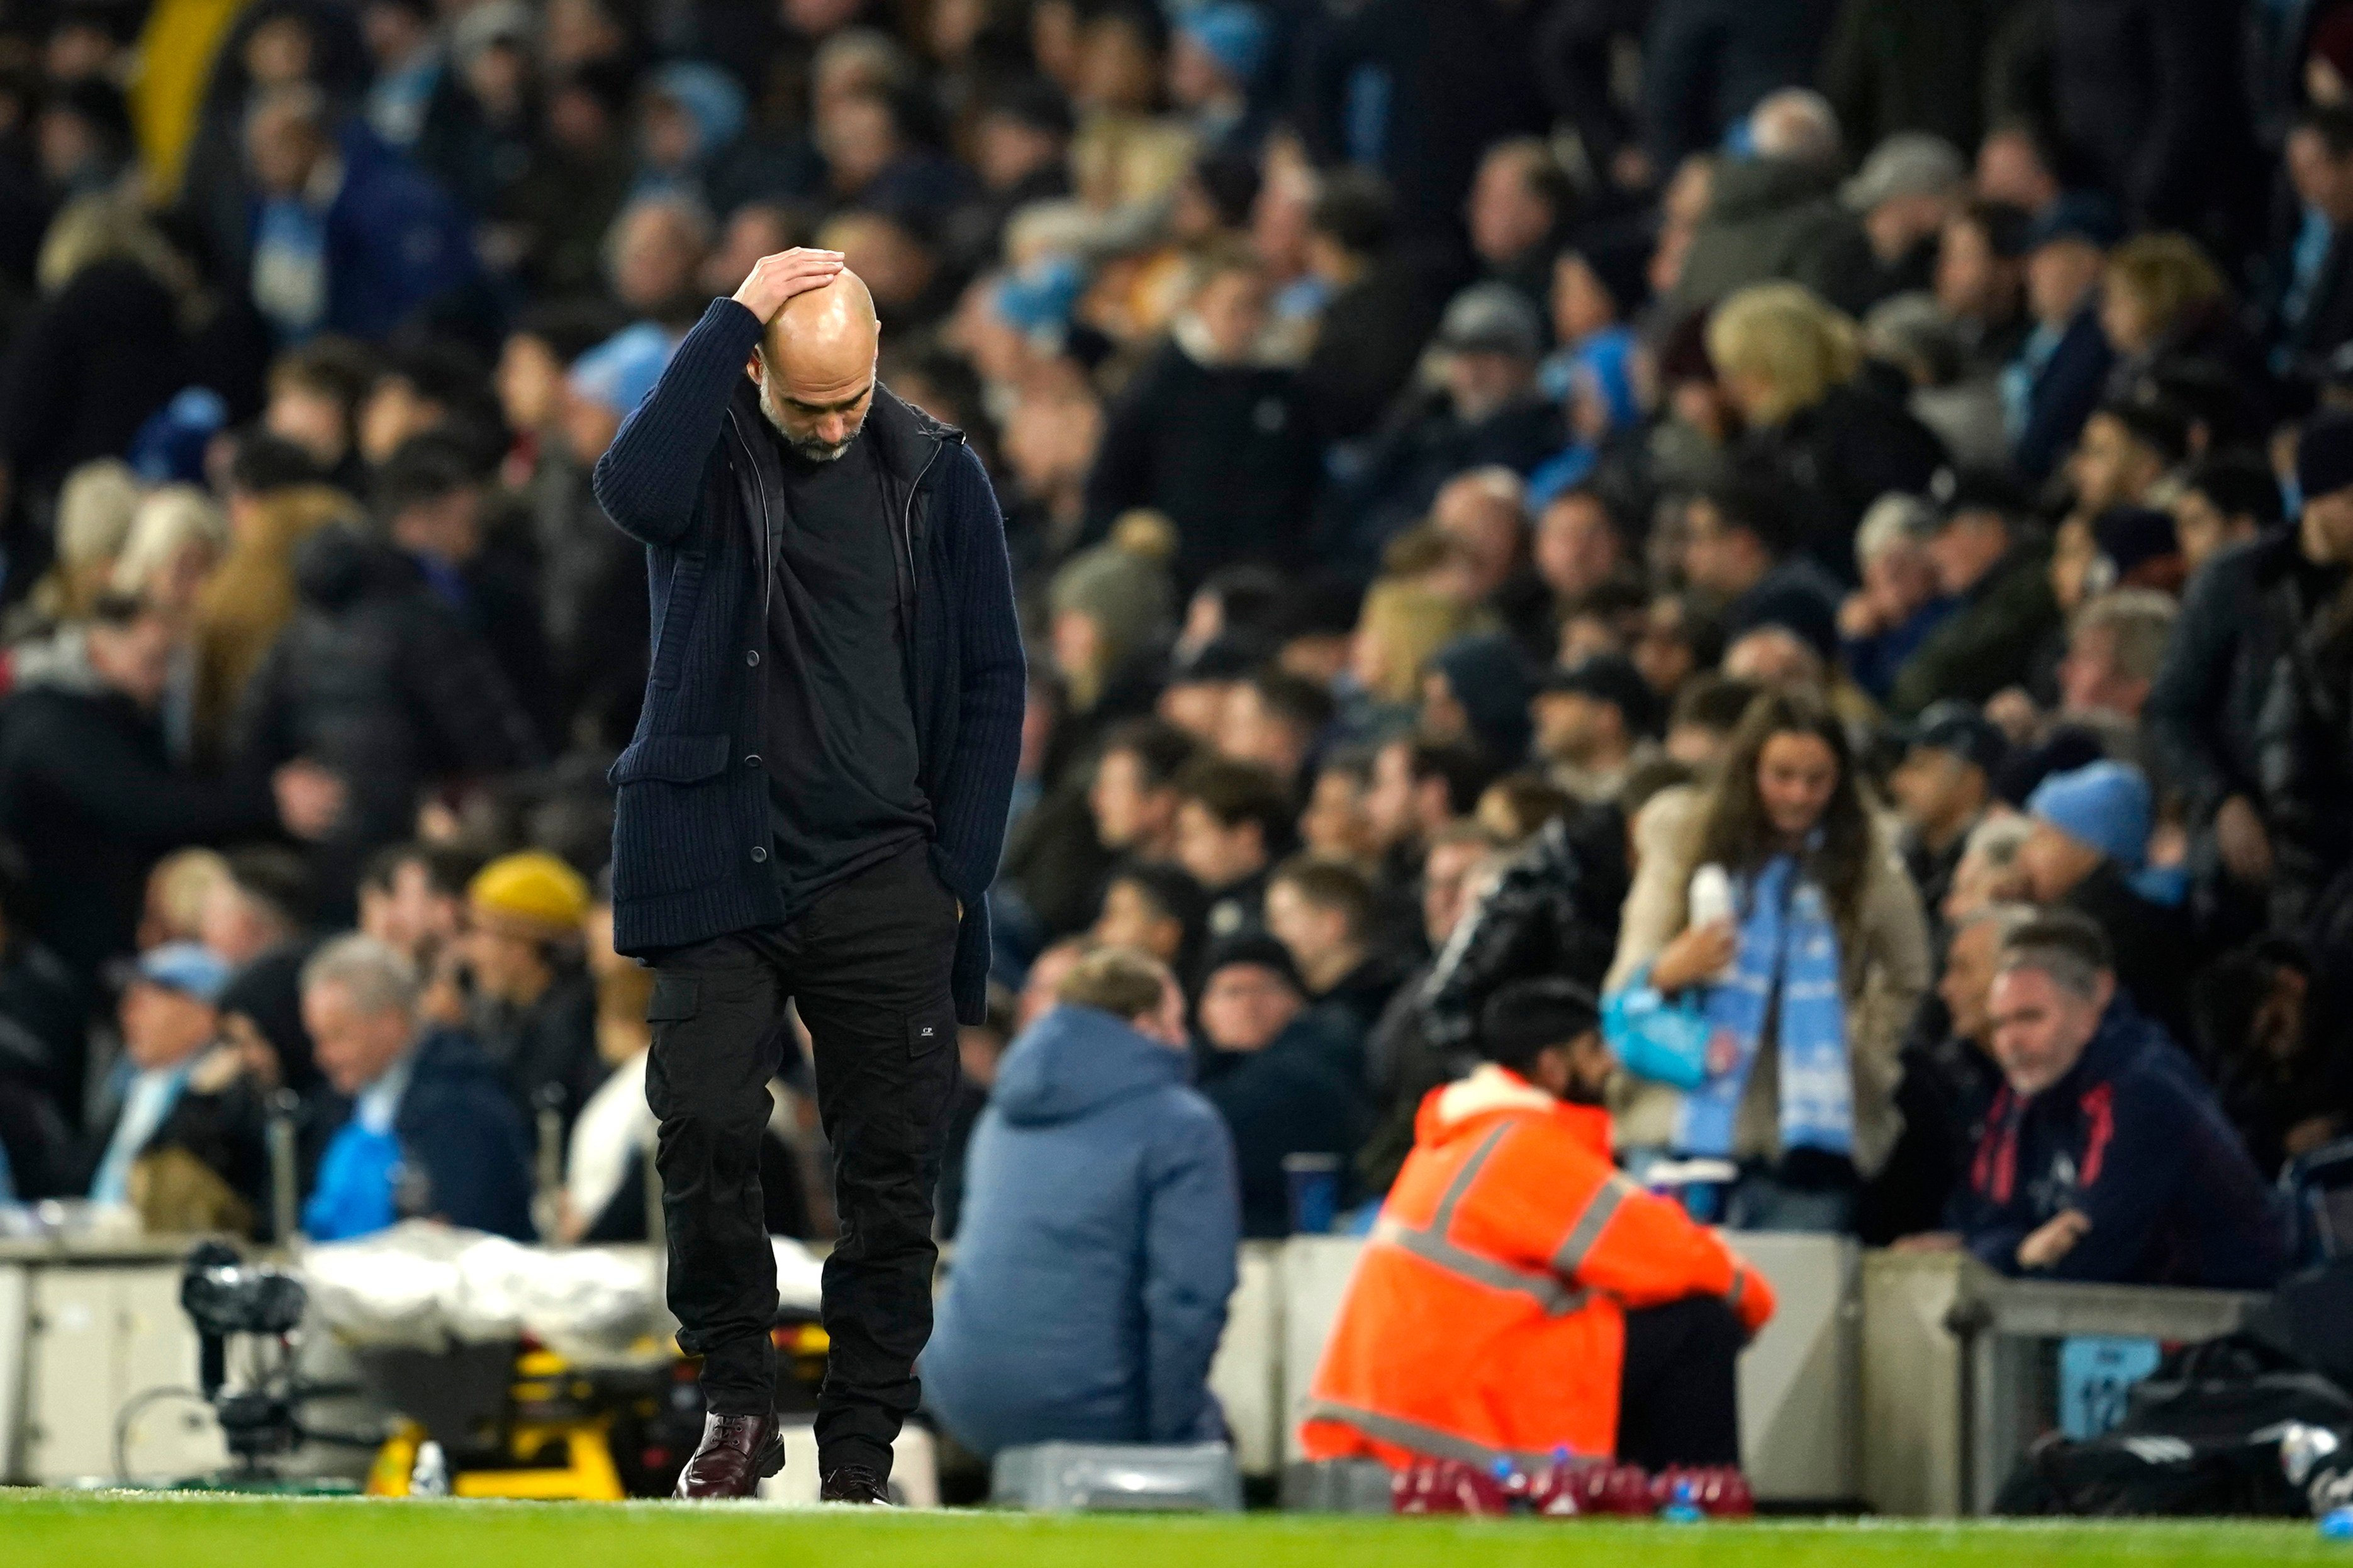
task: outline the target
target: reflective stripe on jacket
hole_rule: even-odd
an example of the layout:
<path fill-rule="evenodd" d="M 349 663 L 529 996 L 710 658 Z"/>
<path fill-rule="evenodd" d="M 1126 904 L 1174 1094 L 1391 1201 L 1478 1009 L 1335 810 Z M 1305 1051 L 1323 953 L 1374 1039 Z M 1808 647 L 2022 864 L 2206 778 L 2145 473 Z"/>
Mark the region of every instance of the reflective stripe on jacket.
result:
<path fill-rule="evenodd" d="M 1373 1457 L 1398 1468 L 1419 1456 L 1486 1465 L 1505 1455 L 1524 1465 L 1547 1464 L 1557 1448 L 1588 1458 L 1614 1453 L 1626 1310 L 1704 1294 L 1727 1298 L 1752 1332 L 1772 1315 L 1773 1291 L 1714 1234 L 1692 1222 L 1679 1206 L 1641 1191 L 1611 1164 L 1607 1112 L 1565 1103 L 1492 1065 L 1424 1100 L 1415 1142 L 1359 1260 L 1312 1387 L 1301 1438 L 1310 1459 Z"/>

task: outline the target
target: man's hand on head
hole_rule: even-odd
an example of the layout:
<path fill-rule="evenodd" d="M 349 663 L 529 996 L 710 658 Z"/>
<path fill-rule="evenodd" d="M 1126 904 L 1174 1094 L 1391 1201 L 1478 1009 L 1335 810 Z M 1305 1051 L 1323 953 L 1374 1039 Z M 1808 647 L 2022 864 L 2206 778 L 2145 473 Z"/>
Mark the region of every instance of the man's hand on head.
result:
<path fill-rule="evenodd" d="M 792 298 L 829 285 L 841 273 L 845 259 L 840 252 L 806 248 L 797 248 L 761 258 L 732 298 L 753 312 L 765 328 Z"/>

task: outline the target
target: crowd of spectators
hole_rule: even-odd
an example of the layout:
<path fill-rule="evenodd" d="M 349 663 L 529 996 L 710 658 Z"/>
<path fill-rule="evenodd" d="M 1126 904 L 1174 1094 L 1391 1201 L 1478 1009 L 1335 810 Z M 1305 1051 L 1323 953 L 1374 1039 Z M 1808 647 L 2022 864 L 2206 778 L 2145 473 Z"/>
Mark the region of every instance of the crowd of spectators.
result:
<path fill-rule="evenodd" d="M 940 1212 L 946 1233 L 1106 1194 L 1039 1182 L 1025 1149 L 1109 1172 L 1144 1161 L 1258 1237 L 1293 1226 L 1302 1155 L 1338 1163 L 1344 1209 L 1379 1200 L 1409 1152 L 1424 1097 L 1478 1065 L 1486 1004 L 1515 981 L 1573 981 L 1604 1020 L 1617 1157 L 1712 1220 L 1970 1249 L 2004 1271 L 2158 1282 L 2260 1283 L 2294 1246 L 2276 1180 L 2353 1128 L 2353 0 L 1833 0 L 1736 7 L 1705 0 L 55 0 L 0 11 L 0 1196 L 128 1203 L 152 1223 L 270 1230 L 269 1120 L 293 1121 L 306 1229 L 353 1236 L 410 1213 L 564 1240 L 645 1234 L 649 975 L 611 946 L 607 767 L 630 737 L 653 658 L 641 552 L 599 513 L 588 475 L 708 300 L 796 244 L 842 251 L 880 310 L 882 381 L 972 441 L 1002 501 L 1029 660 L 1023 759 L 997 886 L 992 1022 L 967 1029 Z M 823 1236 L 833 1224 L 806 1067 L 786 1037 L 765 1184 L 772 1230 Z M 968 1237 L 976 1268 L 1020 1269 L 1036 1238 Z M 1101 949 L 1146 953 L 1179 989 L 1150 996 Z M 1162 1214 L 1184 1257 L 1216 1253 L 1219 1224 Z"/>

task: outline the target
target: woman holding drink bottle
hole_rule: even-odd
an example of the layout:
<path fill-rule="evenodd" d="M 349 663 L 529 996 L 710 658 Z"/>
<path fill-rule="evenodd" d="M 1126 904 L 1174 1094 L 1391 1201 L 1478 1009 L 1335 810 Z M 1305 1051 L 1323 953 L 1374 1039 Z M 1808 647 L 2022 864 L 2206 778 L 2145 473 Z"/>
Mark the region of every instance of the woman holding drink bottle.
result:
<path fill-rule="evenodd" d="M 1687 802 L 1664 802 L 1641 823 L 1642 851 L 1607 987 L 1605 1033 L 1622 1067 L 1611 1096 L 1620 1153 L 1637 1179 L 1683 1184 L 1667 1162 L 1702 1161 L 1683 1195 L 1696 1215 L 1740 1228 L 1820 1231 L 1851 1229 L 1860 1186 L 1886 1159 L 1900 1128 L 1894 1102 L 1900 1040 L 1930 973 L 1923 910 L 1889 836 L 1875 821 L 1841 724 L 1817 698 L 1767 692 L 1749 707 L 1713 788 Z"/>

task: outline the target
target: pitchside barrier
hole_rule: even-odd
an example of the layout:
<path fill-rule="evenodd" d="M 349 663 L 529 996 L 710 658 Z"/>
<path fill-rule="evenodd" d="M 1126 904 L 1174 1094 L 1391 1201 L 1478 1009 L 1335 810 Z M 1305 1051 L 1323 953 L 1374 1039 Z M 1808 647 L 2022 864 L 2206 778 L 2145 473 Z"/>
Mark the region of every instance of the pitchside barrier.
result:
<path fill-rule="evenodd" d="M 2125 1385 L 2151 1368 L 2164 1348 L 2208 1340 L 2237 1330 L 2261 1296 L 2214 1290 L 2008 1280 L 1966 1255 L 1885 1253 L 1867 1255 L 1862 1267 L 1862 1498 L 1879 1512 L 1905 1515 L 1983 1515 L 2030 1443 L 2054 1427 L 2079 1437 L 2094 1435 L 2120 1415 Z"/>
<path fill-rule="evenodd" d="M 1759 1233 L 1738 1237 L 1739 1249 L 1774 1284 L 1779 1310 L 1741 1359 L 1739 1384 L 1745 1455 L 1759 1500 L 1785 1507 L 1861 1505 L 1893 1516 L 1981 1513 L 2025 1445 L 2041 1432 L 2076 1423 L 2147 1363 L 2140 1348 L 2201 1340 L 2235 1328 L 2254 1298 L 2220 1292 L 2006 1281 L 1961 1254 L 1862 1253 L 1846 1238 Z M 157 1393 L 193 1384 L 197 1344 L 176 1298 L 189 1238 L 106 1241 L 0 1240 L 0 1480 L 54 1484 L 113 1478 L 118 1420 L 135 1400 L 158 1399 L 140 1423 L 142 1468 L 196 1474 L 224 1463 L 219 1436 L 201 1405 Z M 1297 1461 L 1296 1419 L 1362 1242 L 1345 1237 L 1246 1244 L 1211 1384 L 1225 1407 L 1243 1474 L 1273 1480 Z M 322 1382 L 345 1374 L 336 1346 L 308 1345 L 303 1358 Z M 353 1428 L 364 1412 L 337 1409 L 331 1425 Z"/>

